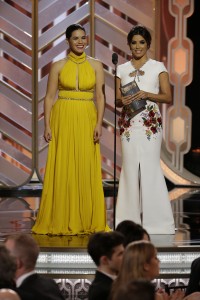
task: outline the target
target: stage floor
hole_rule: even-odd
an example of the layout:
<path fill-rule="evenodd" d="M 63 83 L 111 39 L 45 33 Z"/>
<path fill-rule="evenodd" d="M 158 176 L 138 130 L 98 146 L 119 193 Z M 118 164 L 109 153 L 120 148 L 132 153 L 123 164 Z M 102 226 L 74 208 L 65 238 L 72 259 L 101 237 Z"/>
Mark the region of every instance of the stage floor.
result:
<path fill-rule="evenodd" d="M 200 187 L 180 187 L 170 190 L 169 195 L 172 206 L 175 222 L 176 230 L 175 235 L 151 235 L 151 240 L 157 248 L 160 261 L 160 277 L 155 281 L 156 287 L 162 287 L 166 284 L 173 286 L 182 285 L 187 285 L 191 263 L 195 258 L 200 256 Z M 95 273 L 96 267 L 87 253 L 87 245 L 89 236 L 85 235 L 81 236 L 56 236 L 40 235 L 32 234 L 33 237 L 39 245 L 41 250 L 37 265 L 37 272 L 53 278 L 56 280 L 64 294 L 66 299 L 87 299 L 87 292 Z M 0 242 L 3 242 L 6 236 L 18 232 L 25 232 L 31 235 L 31 229 L 34 222 L 39 205 L 42 187 L 41 184 L 31 184 L 17 190 L 3 189 L 0 190 Z M 108 184 L 104 186 L 105 198 L 107 209 L 107 217 L 109 226 L 113 229 L 113 204 L 114 200 L 112 196 L 113 186 Z"/>
<path fill-rule="evenodd" d="M 166 235 L 157 235 L 150 237 L 157 247 L 194 247 L 200 245 L 200 187 L 177 187 L 169 191 L 169 196 L 172 206 L 175 221 L 176 231 L 175 235 L 170 236 Z M 39 183 L 32 183 L 17 189 L 0 189 L 0 237 L 2 240 L 5 235 L 21 231 L 30 233 L 39 207 L 42 185 Z M 41 247 L 58 247 L 86 248 L 88 237 L 51 237 L 39 236 L 37 238 Z M 104 183 L 104 191 L 107 210 L 107 221 L 110 228 L 113 228 L 113 209 L 114 205 L 113 192 L 113 185 L 108 182 Z"/>

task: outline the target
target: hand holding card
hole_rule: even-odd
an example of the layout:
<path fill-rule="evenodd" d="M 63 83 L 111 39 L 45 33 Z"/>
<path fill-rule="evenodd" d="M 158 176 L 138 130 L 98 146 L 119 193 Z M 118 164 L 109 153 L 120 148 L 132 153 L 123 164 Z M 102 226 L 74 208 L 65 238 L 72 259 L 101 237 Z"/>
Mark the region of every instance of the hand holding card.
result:
<path fill-rule="evenodd" d="M 130 118 L 134 117 L 136 114 L 145 109 L 145 106 L 147 103 L 145 99 L 141 99 L 139 100 L 135 100 L 130 103 L 132 104 L 127 105 L 126 110 L 127 113 Z M 121 92 L 123 96 L 133 95 L 140 91 L 140 90 L 135 80 L 125 85 L 120 87 Z"/>

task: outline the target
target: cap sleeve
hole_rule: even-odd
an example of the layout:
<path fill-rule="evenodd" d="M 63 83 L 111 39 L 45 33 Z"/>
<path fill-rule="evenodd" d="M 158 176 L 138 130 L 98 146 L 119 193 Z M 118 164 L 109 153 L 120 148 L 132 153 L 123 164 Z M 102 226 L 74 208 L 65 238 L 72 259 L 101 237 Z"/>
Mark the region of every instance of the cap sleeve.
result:
<path fill-rule="evenodd" d="M 120 65 L 117 66 L 116 75 L 117 77 L 121 78 L 121 70 Z"/>
<path fill-rule="evenodd" d="M 158 66 L 158 68 L 159 74 L 163 72 L 167 72 L 168 74 L 168 71 L 165 66 L 163 62 L 160 62 Z"/>

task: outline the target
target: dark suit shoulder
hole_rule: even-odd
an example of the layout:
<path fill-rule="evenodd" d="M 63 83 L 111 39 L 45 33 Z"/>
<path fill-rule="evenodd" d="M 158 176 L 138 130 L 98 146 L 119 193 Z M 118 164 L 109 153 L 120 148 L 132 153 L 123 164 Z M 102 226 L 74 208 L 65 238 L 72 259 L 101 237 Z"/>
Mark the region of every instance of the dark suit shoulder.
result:
<path fill-rule="evenodd" d="M 35 274 L 31 275 L 24 280 L 21 285 L 18 289 L 19 293 L 21 296 L 22 300 L 26 300 L 28 295 L 30 294 L 31 295 L 30 299 L 34 298 L 38 300 L 43 299 L 43 300 L 47 299 L 52 300 L 64 300 L 64 298 L 58 286 L 54 280 L 50 278 L 45 277 L 35 273 Z"/>
<path fill-rule="evenodd" d="M 95 275 L 95 277 L 89 289 L 88 298 L 90 300 L 106 300 L 108 299 L 110 294 L 111 288 L 113 281 L 110 277 L 98 271 L 97 271 Z"/>
<path fill-rule="evenodd" d="M 188 284 L 188 287 L 186 289 L 186 295 L 188 295 L 194 292 L 199 292 L 200 290 L 200 257 L 199 257 L 193 261 L 191 267 L 190 276 Z"/>
<path fill-rule="evenodd" d="M 192 268 L 193 268 L 197 269 L 195 268 L 200 269 L 200 257 L 199 257 L 194 260 L 193 261 L 191 267 Z"/>
<path fill-rule="evenodd" d="M 113 280 L 111 279 L 112 278 L 103 273 L 99 271 L 96 271 L 95 277 L 93 282 L 98 281 L 102 281 L 103 280 L 104 281 L 111 282 L 112 284 Z"/>

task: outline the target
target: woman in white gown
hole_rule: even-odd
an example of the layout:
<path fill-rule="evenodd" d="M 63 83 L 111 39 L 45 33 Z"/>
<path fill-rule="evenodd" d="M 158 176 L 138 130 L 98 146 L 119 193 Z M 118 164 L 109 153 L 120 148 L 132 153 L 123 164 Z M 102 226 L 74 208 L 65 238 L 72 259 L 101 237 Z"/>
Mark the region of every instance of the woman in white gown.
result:
<path fill-rule="evenodd" d="M 117 90 L 117 106 L 122 108 L 121 114 L 119 121 L 122 149 L 122 168 L 120 178 L 116 209 L 116 225 L 122 221 L 128 219 L 140 224 L 147 230 L 149 234 L 175 234 L 174 221 L 171 206 L 165 181 L 160 164 L 160 151 L 162 139 L 162 120 L 158 105 L 158 103 L 170 103 L 172 99 L 169 81 L 168 73 L 163 63 L 152 59 L 148 59 L 147 52 L 151 43 L 151 36 L 148 30 L 142 26 L 135 26 L 129 33 L 127 37 L 128 44 L 132 53 L 132 59 L 124 64 L 118 66 L 117 71 L 117 82 L 116 86 Z M 140 90 L 136 94 L 127 96 L 122 96 L 120 87 L 125 85 L 135 80 Z M 146 103 L 145 107 L 139 110 L 135 115 L 130 117 L 130 105 L 133 101 L 145 99 Z"/>

